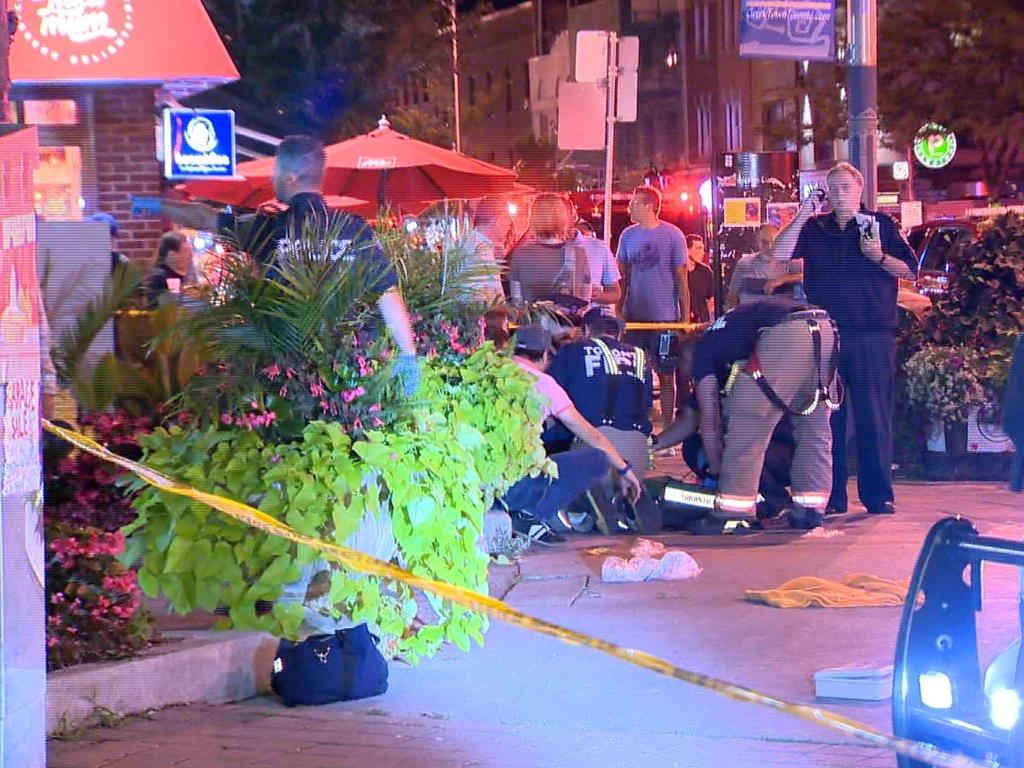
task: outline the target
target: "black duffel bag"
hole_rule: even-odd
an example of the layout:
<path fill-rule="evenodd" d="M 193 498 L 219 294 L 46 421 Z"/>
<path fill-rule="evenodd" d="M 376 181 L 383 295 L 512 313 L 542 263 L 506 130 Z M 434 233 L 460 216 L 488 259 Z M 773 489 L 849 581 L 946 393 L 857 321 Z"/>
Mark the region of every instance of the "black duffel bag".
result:
<path fill-rule="evenodd" d="M 383 694 L 388 688 L 388 664 L 377 647 L 376 640 L 365 623 L 349 629 L 338 630 L 333 634 L 315 635 L 298 642 L 281 639 L 273 665 L 272 687 L 286 706 L 327 704 L 338 701 L 360 699 Z"/>

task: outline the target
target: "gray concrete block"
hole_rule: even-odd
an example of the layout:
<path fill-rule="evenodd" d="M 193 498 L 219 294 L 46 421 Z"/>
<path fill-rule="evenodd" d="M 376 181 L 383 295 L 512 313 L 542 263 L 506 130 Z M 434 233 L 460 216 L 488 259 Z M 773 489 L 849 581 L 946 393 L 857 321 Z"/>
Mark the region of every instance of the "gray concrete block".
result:
<path fill-rule="evenodd" d="M 503 510 L 492 509 L 485 513 L 483 529 L 483 537 L 488 554 L 500 554 L 502 542 L 507 542 L 512 536 L 512 527 L 510 515 Z"/>
<path fill-rule="evenodd" d="M 171 641 L 135 659 L 88 664 L 52 672 L 47 676 L 47 731 L 74 728 L 92 721 L 98 711 L 108 711 L 123 715 L 141 713 L 177 704 L 194 703 L 216 704 L 244 700 L 265 689 L 269 680 L 269 665 L 278 641 L 266 633 L 231 631 L 208 631 L 184 633 L 163 633 Z M 260 668 L 265 662 L 267 670 Z"/>

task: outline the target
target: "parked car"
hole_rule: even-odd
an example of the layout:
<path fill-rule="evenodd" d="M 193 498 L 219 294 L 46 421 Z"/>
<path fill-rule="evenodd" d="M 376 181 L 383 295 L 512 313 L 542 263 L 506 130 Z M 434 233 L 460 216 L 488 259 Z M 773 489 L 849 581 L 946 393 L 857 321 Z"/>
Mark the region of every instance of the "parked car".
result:
<path fill-rule="evenodd" d="M 977 231 L 979 219 L 938 219 L 912 228 L 908 235 L 908 241 L 918 257 L 919 272 L 916 286 L 919 292 L 926 295 L 941 294 L 947 291 L 951 277 L 952 265 L 949 260 L 951 248 L 963 239 L 970 239 Z"/>

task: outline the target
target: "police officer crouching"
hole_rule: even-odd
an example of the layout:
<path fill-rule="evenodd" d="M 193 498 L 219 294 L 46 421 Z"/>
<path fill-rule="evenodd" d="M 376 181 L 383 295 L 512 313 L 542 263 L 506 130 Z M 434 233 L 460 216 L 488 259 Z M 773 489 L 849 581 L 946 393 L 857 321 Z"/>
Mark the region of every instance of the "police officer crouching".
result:
<path fill-rule="evenodd" d="M 756 522 L 757 493 L 766 451 L 775 427 L 787 413 L 791 418 L 796 445 L 791 472 L 793 506 L 789 521 L 791 528 L 810 529 L 821 525 L 832 485 L 830 410 L 838 405 L 833 385 L 839 340 L 828 313 L 787 299 L 771 298 L 740 306 L 717 320 L 697 343 L 693 365 L 701 433 L 711 475 L 718 475 L 718 491 L 712 518 Z"/>

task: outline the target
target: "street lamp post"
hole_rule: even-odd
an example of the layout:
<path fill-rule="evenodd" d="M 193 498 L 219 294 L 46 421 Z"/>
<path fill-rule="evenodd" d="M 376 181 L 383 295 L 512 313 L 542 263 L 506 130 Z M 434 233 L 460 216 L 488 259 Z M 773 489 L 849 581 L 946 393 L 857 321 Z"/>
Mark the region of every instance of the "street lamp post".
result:
<path fill-rule="evenodd" d="M 877 96 L 877 0 L 849 0 L 849 62 L 847 87 L 849 103 L 849 145 L 851 162 L 860 170 L 864 177 L 863 203 L 873 211 L 877 200 L 878 179 L 877 166 L 878 119 Z"/>
<path fill-rule="evenodd" d="M 460 97 L 459 61 L 458 50 L 457 0 L 448 0 L 448 8 L 450 16 L 452 40 L 452 62 L 453 84 L 454 128 L 455 150 L 461 153 L 461 120 Z"/>

